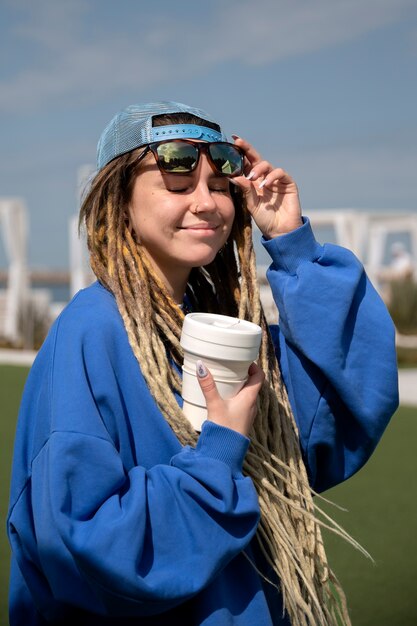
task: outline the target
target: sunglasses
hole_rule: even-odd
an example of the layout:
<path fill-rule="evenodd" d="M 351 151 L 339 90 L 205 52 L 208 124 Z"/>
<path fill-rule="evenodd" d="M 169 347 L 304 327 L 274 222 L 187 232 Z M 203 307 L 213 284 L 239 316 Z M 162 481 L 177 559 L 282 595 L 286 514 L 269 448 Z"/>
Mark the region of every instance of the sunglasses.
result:
<path fill-rule="evenodd" d="M 153 154 L 160 170 L 165 173 L 174 174 L 187 174 L 193 172 L 197 167 L 201 154 L 205 154 L 211 167 L 217 176 L 230 177 L 235 177 L 243 174 L 243 167 L 244 155 L 243 150 L 233 144 L 225 142 L 196 142 L 191 140 L 179 139 L 170 140 L 148 144 L 147 148 L 141 156 L 141 159 L 149 149 Z"/>

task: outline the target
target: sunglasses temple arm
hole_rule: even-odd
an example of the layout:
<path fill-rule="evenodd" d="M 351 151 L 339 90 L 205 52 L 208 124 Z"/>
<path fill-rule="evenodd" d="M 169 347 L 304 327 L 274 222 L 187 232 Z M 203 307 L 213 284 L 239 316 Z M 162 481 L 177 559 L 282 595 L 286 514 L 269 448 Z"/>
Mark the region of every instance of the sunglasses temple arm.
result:
<path fill-rule="evenodd" d="M 143 159 L 149 151 L 150 150 L 150 146 L 148 144 L 144 149 L 142 153 L 138 156 L 136 163 L 138 163 L 143 160 Z"/>

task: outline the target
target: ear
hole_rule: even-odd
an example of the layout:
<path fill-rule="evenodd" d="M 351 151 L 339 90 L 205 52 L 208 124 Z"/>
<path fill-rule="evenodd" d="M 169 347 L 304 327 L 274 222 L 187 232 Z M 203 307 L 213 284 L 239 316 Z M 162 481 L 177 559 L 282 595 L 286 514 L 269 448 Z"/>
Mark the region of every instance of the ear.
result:
<path fill-rule="evenodd" d="M 137 234 L 131 220 L 130 215 L 128 209 L 126 209 L 124 215 L 124 223 L 126 228 L 129 232 L 133 240 L 139 242 L 138 239 Z"/>

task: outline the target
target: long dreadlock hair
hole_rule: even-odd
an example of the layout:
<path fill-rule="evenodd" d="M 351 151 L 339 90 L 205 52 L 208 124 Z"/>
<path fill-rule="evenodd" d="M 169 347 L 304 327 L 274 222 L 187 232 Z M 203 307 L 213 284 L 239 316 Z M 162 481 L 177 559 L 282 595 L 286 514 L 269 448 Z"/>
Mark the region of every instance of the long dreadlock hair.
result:
<path fill-rule="evenodd" d="M 194 309 L 234 316 L 259 324 L 263 330 L 259 362 L 266 376 L 258 398 L 258 410 L 251 434 L 251 442 L 244 465 L 244 472 L 252 478 L 258 493 L 261 517 L 256 536 L 264 556 L 277 575 L 285 609 L 293 626 L 328 626 L 336 624 L 350 624 L 344 593 L 328 565 L 322 539 L 321 528 L 326 526 L 360 548 L 332 519 L 315 505 L 300 447 L 297 429 L 280 373 L 270 334 L 260 301 L 250 216 L 245 210 L 239 191 L 232 189 L 236 211 L 232 231 L 226 244 L 209 265 L 191 270 L 187 291 Z M 141 169 L 137 159 L 143 150 L 137 149 L 112 160 L 96 175 L 82 204 L 80 215 L 80 226 L 85 222 L 91 266 L 99 281 L 114 294 L 133 352 L 156 403 L 182 445 L 195 446 L 198 436 L 177 403 L 173 392 L 181 392 L 181 380 L 171 361 L 182 364 L 180 337 L 184 314 L 171 297 L 132 233 L 128 220 L 128 209 L 134 181 Z M 158 124 L 187 123 L 211 125 L 206 121 L 187 114 L 163 117 Z"/>

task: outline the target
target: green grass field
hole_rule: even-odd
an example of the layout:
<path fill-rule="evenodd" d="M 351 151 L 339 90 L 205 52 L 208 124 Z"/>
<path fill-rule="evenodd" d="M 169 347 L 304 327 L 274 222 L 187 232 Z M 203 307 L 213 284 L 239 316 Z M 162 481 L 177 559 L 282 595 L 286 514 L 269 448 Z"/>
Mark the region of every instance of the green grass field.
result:
<path fill-rule="evenodd" d="M 1 522 L 0 545 L 0 626 L 8 625 L 7 608 L 7 596 L 9 561 L 9 549 L 5 529 L 5 522 L 8 506 L 10 470 L 12 450 L 17 412 L 23 387 L 28 373 L 28 368 L 8 366 L 0 366 L 0 395 L 2 406 L 2 412 L 0 420 L 0 496 L 0 516 Z"/>
<path fill-rule="evenodd" d="M 417 471 L 415 444 L 417 437 L 417 408 L 401 408 L 394 417 L 381 443 L 370 461 L 356 476 L 324 495 L 349 510 L 345 513 L 325 507 L 373 556 L 374 564 L 336 537 L 326 535 L 329 559 L 345 588 L 348 598 L 353 626 L 414 626 L 417 622 L 417 606 L 415 600 L 415 588 L 417 577 L 417 506 L 415 494 L 415 475 Z M 27 368 L 0 366 L 0 395 L 2 399 L 3 412 L 0 422 L 0 460 L 1 478 L 0 510 L 2 529 L 0 540 L 0 626 L 7 625 L 7 587 L 9 550 L 4 530 L 7 505 L 12 443 L 14 435 L 16 413 L 27 372 Z"/>

